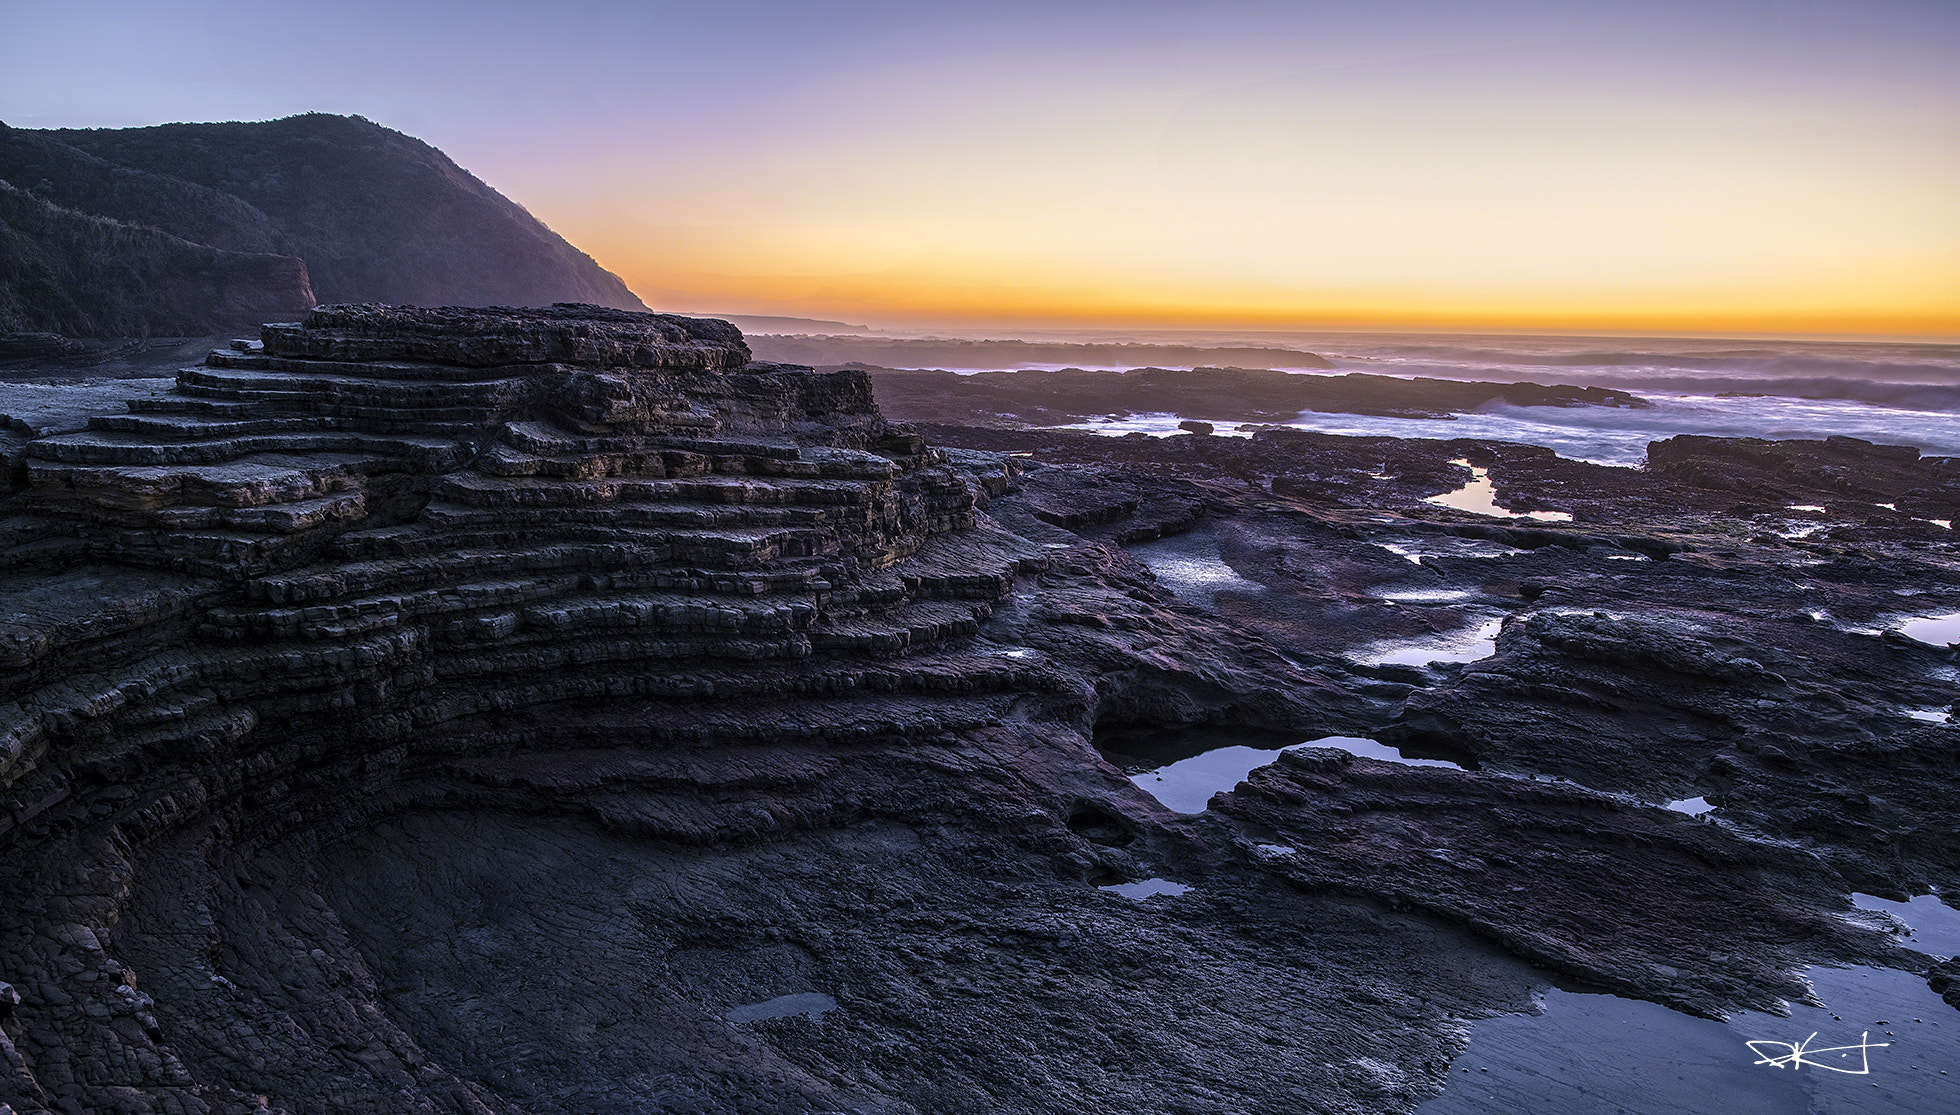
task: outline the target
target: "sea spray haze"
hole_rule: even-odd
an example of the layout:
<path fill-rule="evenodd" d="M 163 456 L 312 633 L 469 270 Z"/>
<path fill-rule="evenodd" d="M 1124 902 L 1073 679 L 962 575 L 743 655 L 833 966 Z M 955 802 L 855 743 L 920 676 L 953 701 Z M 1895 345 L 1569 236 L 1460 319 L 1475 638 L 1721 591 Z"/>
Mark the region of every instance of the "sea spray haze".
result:
<path fill-rule="evenodd" d="M 1960 455 L 1960 346 L 1925 342 L 1231 331 L 1026 331 L 1013 336 L 1005 330 L 965 335 L 880 333 L 873 336 L 751 335 L 758 354 L 825 365 L 852 363 L 899 368 L 942 368 L 963 373 L 1030 368 L 1244 367 L 1326 376 L 1364 375 L 1609 388 L 1634 394 L 1650 406 L 1520 406 L 1499 399 L 1465 414 L 1429 417 L 1306 412 L 1286 423 L 1323 432 L 1375 436 L 1491 438 L 1545 445 L 1565 455 L 1606 464 L 1638 465 L 1648 441 L 1683 433 L 1774 438 L 1821 438 L 1837 434 L 1912 446 L 1932 455 Z M 1172 433 L 1181 419 L 1231 420 L 1228 405 L 1209 412 L 1169 412 L 1135 404 L 1079 425 L 1112 433 Z M 1037 415 L 1021 414 L 1029 422 L 1049 424 Z"/>

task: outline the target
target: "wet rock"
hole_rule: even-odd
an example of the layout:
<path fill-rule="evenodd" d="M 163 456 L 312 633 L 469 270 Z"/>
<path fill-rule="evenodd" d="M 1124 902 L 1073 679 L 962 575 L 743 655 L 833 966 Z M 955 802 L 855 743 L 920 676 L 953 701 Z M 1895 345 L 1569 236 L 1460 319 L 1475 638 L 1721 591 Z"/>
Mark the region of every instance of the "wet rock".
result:
<path fill-rule="evenodd" d="M 1853 437 L 1835 436 L 1822 440 L 1795 439 L 1781 441 L 1682 435 L 1649 444 L 1649 471 L 1665 479 L 1750 495 L 1755 500 L 1789 503 L 1857 501 L 1868 504 L 1895 501 L 1911 493 L 1919 500 L 1931 499 L 1942 508 L 1960 497 L 1960 462 L 1942 458 L 1922 461 L 1918 451 L 1908 446 L 1881 445 Z"/>
<path fill-rule="evenodd" d="M 1891 944 L 1876 933 L 1854 931 L 1820 909 L 1832 905 L 1841 883 L 1835 873 L 1803 853 L 1756 842 L 1657 808 L 1637 809 L 1577 786 L 1364 760 L 1326 749 L 1300 748 L 1259 771 L 1213 808 L 1302 852 L 1270 861 L 1273 870 L 1304 889 L 1371 894 L 1399 909 L 1417 909 L 1487 935 L 1532 961 L 1634 996 L 1717 1017 L 1738 1006 L 1774 1010 L 1778 1000 L 1803 994 L 1788 970 L 1819 954 L 1867 962 L 1895 959 Z"/>
<path fill-rule="evenodd" d="M 1927 980 L 1929 987 L 1941 996 L 1948 1005 L 1960 1010 L 1960 958 L 1949 958 L 1936 963 L 1929 972 Z"/>
<path fill-rule="evenodd" d="M 1304 410 L 1426 418 L 1468 411 L 1499 400 L 1513 405 L 1645 407 L 1647 402 L 1627 392 L 1594 387 L 1403 378 L 1354 373 L 1339 376 L 1299 375 L 1277 370 L 1203 366 L 1192 368 L 1145 367 L 1123 372 L 1084 369 L 988 371 L 975 374 L 868 367 L 885 407 L 895 417 L 909 421 L 998 425 L 1010 421 L 1057 425 L 1101 415 L 1164 411 L 1212 421 L 1285 422 Z"/>
<path fill-rule="evenodd" d="M 1914 527 L 1832 516 L 1824 542 L 1767 532 L 1731 490 L 1627 470 L 1590 470 L 1530 446 L 1298 434 L 1156 439 L 893 425 L 864 375 L 746 362 L 738 333 L 681 318 L 351 308 L 220 351 L 161 394 L 58 432 L 14 431 L 18 486 L 0 505 L 6 701 L 0 712 L 0 974 L 20 995 L 0 1027 L 0 1104 L 45 1109 L 579 1112 L 653 1103 L 672 1111 L 1079 1112 L 1301 1112 L 1409 1111 L 1442 1085 L 1468 1019 L 1529 1007 L 1545 970 L 1710 1016 L 1800 993 L 1795 970 L 1825 960 L 1924 969 L 1924 958 L 1848 916 L 1848 890 L 1903 894 L 1960 885 L 1952 727 L 1925 718 L 1959 698 L 1949 649 L 1879 635 L 1899 614 L 1960 610 L 1951 548 L 1912 547 Z M 1401 767 L 1322 746 L 1285 749 L 1198 815 L 1171 812 L 1096 749 L 1126 732 L 1187 731 L 1270 746 L 1361 734 L 1455 757 L 1472 771 Z M 1462 459 L 1487 469 L 1501 496 L 1573 509 L 1572 524 L 1498 522 L 1427 501 L 1463 483 Z M 1497 624 L 1493 653 L 1460 662 L 1418 656 Z M 1941 463 L 1879 455 L 1924 492 L 1942 489 Z M 1150 878 L 1178 884 L 1137 899 L 1100 888 Z M 1699 819 L 1651 804 L 1694 795 L 1715 806 Z"/>
<path fill-rule="evenodd" d="M 895 938 L 854 901 L 778 926 L 832 966 L 858 965 L 896 941 L 939 941 L 992 907 L 963 880 L 1002 872 L 1039 892 L 1026 916 L 1104 906 L 1086 877 L 1135 869 L 1119 857 L 1164 837 L 1079 733 L 1103 715 L 1297 725 L 1368 703 L 1213 621 L 1174 611 L 1133 562 L 1076 534 L 1064 553 L 1011 533 L 978 511 L 980 496 L 1013 497 L 1021 465 L 994 453 L 943 454 L 878 413 L 863 375 L 747 363 L 738 333 L 720 324 L 563 306 L 537 312 L 329 308 L 182 370 L 174 391 L 23 442 L 25 484 L 5 505 L 8 616 L 0 775 L 6 892 L 34 897 L 0 916 L 6 977 L 38 981 L 5 1102 L 36 1111 L 46 1095 L 165 1111 L 192 1093 L 220 1105 L 397 1111 L 403 1101 L 481 1110 L 589 1110 L 645 1095 L 646 1065 L 666 1066 L 654 1091 L 700 1110 L 831 1105 L 903 1112 L 934 1086 L 1007 1111 L 1054 1106 L 1081 1082 L 1033 1077 L 993 1039 L 892 1083 L 823 1084 L 867 1037 L 805 1048 L 804 1022 L 829 1035 L 833 1012 L 727 1030 L 731 1007 L 820 988 L 755 984 L 698 1009 L 651 987 L 620 1014 L 616 975 L 674 963 L 791 890 L 842 897 L 854 889 L 825 850 L 866 824 L 959 837 L 922 883 L 887 900 L 924 913 Z M 593 877 L 595 854 L 648 864 L 656 847 L 716 848 L 723 871 L 756 856 L 813 867 L 623 953 L 579 945 L 616 915 L 679 926 L 685 909 L 651 891 L 622 913 L 582 883 L 536 915 L 556 927 L 533 939 L 559 959 L 551 996 L 537 996 L 486 953 L 503 1019 L 554 1038 L 542 1068 L 424 994 L 434 971 L 386 925 L 404 911 L 397 896 L 359 917 L 370 867 L 326 849 L 360 847 L 401 859 L 375 880 L 453 872 L 454 839 L 416 820 L 459 808 L 490 831 L 540 811 L 607 834 L 541 871 L 566 880 Z M 904 978 L 836 998 L 861 1027 L 868 995 L 910 995 L 910 1006 L 875 1019 L 876 1041 L 911 1051 L 961 1029 L 932 1020 L 933 985 Z M 594 1060 L 581 1043 L 624 1022 L 636 1034 L 712 1034 L 705 1062 L 696 1038 Z M 1044 999 L 999 1016 L 989 1032 L 1025 1030 Z M 1017 959 L 978 985 L 999 999 L 1024 970 Z M 1099 976 L 1077 972 L 1055 983 L 1086 1002 Z M 433 860 L 376 833 L 428 834 Z M 1322 1069 L 1302 1055 L 1285 1076 L 1305 1088 Z M 465 922 L 489 876 L 452 896 Z M 418 919 L 449 903 L 412 883 Z M 845 948 L 828 927 L 883 935 Z M 1409 1031 L 1410 1046 L 1434 1050 L 1440 1035 Z M 499 910 L 530 901 L 505 887 Z"/>

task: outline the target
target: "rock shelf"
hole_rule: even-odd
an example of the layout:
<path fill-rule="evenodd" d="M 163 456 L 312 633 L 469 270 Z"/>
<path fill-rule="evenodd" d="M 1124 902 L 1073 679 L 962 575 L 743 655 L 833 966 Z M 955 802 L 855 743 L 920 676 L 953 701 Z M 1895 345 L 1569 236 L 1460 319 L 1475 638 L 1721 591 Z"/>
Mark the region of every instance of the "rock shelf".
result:
<path fill-rule="evenodd" d="M 1814 962 L 1882 964 L 1953 980 L 1845 897 L 1960 889 L 1953 726 L 1923 716 L 1960 698 L 1954 651 L 1859 625 L 1960 606 L 1960 564 L 1937 524 L 1960 504 L 1955 464 L 1862 443 L 1677 442 L 1648 474 L 1581 466 L 1528 446 L 1297 435 L 1131 439 L 948 427 L 922 432 L 885 420 L 864 374 L 756 362 L 728 324 L 566 305 L 533 311 L 331 306 L 232 346 L 118 409 L 77 403 L 59 425 L 5 424 L 0 546 L 0 1113 L 526 1112 L 1206 1113 L 1409 1112 L 1446 1083 L 1469 1020 L 1528 1007 L 1547 972 L 1710 1017 L 1804 993 L 1793 973 Z M 1171 813 L 1095 749 L 1127 733 L 1274 750 L 1276 759 L 1193 813 Z M 1507 504 L 1569 511 L 1557 527 L 1496 524 L 1425 500 L 1462 483 L 1462 459 L 1486 470 Z M 1357 647 L 1444 636 L 1500 612 L 1496 644 L 1478 661 L 1366 664 Z M 1288 743 L 1360 735 L 1460 758 L 1464 769 L 1401 766 Z M 1828 504 L 1831 492 L 1885 502 L 1792 540 L 1765 528 L 1789 505 Z M 1166 547 L 1203 566 L 1201 578 L 1152 575 Z M 1697 793 L 1710 820 L 1661 807 Z M 1150 881 L 1151 898 L 1119 901 L 1110 889 Z"/>

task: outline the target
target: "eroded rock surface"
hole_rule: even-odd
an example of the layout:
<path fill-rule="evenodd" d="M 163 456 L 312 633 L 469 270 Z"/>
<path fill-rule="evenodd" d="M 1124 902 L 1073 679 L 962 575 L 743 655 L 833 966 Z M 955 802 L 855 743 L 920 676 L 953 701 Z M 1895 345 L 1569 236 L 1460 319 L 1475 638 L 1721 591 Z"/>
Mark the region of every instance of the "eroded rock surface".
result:
<path fill-rule="evenodd" d="M 897 427 L 881 416 L 864 373 L 755 363 L 727 324 L 563 306 L 546 313 L 335 307 L 223 351 L 120 412 L 9 432 L 0 643 L 0 1111 L 256 1112 L 1407 1112 L 1442 1086 L 1471 1019 L 1528 1006 L 1546 971 L 1708 1016 L 1804 994 L 1792 972 L 1815 962 L 1887 963 L 1951 980 L 1844 897 L 1954 886 L 1952 724 L 1926 719 L 1960 695 L 1950 650 L 1859 628 L 1895 607 L 1960 610 L 1953 552 L 1882 514 L 1786 539 L 1721 488 L 1639 473 L 1613 477 L 1627 498 L 1584 500 L 1589 469 L 1524 446 L 1301 437 L 1131 439 Z M 1288 752 L 1194 815 L 1169 811 L 1097 752 L 1097 734 L 1194 727 L 1292 743 L 1345 732 L 1424 744 L 1477 770 L 1413 769 L 1310 748 Z M 1462 458 L 1489 469 L 1503 498 L 1576 513 L 1569 525 L 1497 522 L 1426 502 L 1463 480 Z M 1493 652 L 1471 662 L 1388 662 L 1375 649 L 1500 618 Z M 1940 508 L 1951 472 L 1915 458 L 1887 474 Z M 1654 805 L 1693 792 L 1718 805 L 1712 823 Z M 1157 877 L 1189 889 L 1140 899 L 1104 888 Z"/>

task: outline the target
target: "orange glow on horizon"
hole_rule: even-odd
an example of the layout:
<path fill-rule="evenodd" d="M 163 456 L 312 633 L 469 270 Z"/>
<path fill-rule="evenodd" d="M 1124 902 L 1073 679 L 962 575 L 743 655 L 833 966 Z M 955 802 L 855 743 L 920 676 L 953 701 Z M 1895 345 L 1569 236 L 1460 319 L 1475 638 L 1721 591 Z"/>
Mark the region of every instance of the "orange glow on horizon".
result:
<path fill-rule="evenodd" d="M 1908 283 L 1865 284 L 1856 303 L 1826 291 L 1770 291 L 1709 288 L 1689 292 L 1628 291 L 1618 296 L 1593 292 L 1477 292 L 1437 290 L 1300 292 L 1253 285 L 1189 289 L 1088 282 L 1041 284 L 1022 276 L 924 274 L 916 267 L 833 275 L 729 275 L 700 271 L 677 273 L 627 265 L 614 268 L 649 307 L 659 311 L 805 317 L 892 328 L 1153 328 L 1476 332 L 1605 333 L 1854 337 L 1960 341 L 1960 283 L 1939 284 L 1936 267 L 1907 270 Z"/>
<path fill-rule="evenodd" d="M 1547 38 L 1527 37 L 1470 51 L 1389 49 L 1361 60 L 1335 53 L 1312 66 L 1264 41 L 1195 58 L 1173 48 L 1152 66 L 1095 50 L 1019 60 L 1009 81 L 992 54 L 889 56 L 870 68 L 812 75 L 811 97 L 762 120 L 724 160 L 741 173 L 699 173 L 673 164 L 664 151 L 581 154 L 574 195 L 560 167 L 521 193 L 541 218 L 616 272 L 651 305 L 685 311 L 784 315 L 914 327 L 983 325 L 1752 333 L 1960 338 L 1960 148 L 1954 145 L 1952 67 L 1885 62 L 1818 69 L 1794 40 L 1744 53 L 1708 46 L 1642 51 L 1598 27 Z M 1830 57 L 1852 28 L 1841 27 L 1808 45 Z"/>
<path fill-rule="evenodd" d="M 651 5 L 595 0 L 542 20 L 529 5 L 487 5 L 460 24 L 441 7 L 355 5 L 362 17 L 323 21 L 263 3 L 209 0 L 192 20 L 169 5 L 20 5 L 1 40 L 0 100 L 13 127 L 90 127 L 275 117 L 308 111 L 358 113 L 429 143 L 621 276 L 649 305 L 681 311 L 799 316 L 898 326 L 1192 327 L 1746 333 L 1960 338 L 1960 5 L 1953 0 L 1720 0 L 1646 4 L 1614 0 L 1390 0 L 1368 5 L 1239 0 L 1229 4 Z M 187 78 L 183 57 L 225 57 Z"/>

